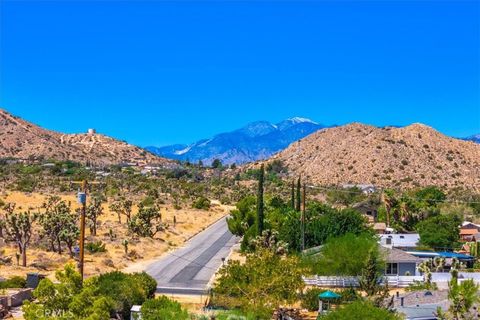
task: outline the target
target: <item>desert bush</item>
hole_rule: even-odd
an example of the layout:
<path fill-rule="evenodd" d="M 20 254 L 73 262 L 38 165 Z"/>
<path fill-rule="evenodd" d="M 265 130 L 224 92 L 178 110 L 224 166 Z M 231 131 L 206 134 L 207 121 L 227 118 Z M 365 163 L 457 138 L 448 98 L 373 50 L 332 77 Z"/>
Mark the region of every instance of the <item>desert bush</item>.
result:
<path fill-rule="evenodd" d="M 94 253 L 106 252 L 107 251 L 105 245 L 106 244 L 101 241 L 97 241 L 93 242 L 88 242 L 85 246 L 85 248 L 88 252 L 93 254 Z"/>
<path fill-rule="evenodd" d="M 23 277 L 15 276 L 13 277 L 8 279 L 4 281 L 0 282 L 0 289 L 15 288 L 24 288 L 26 285 L 26 281 Z"/>
<path fill-rule="evenodd" d="M 196 198 L 198 199 L 193 203 L 193 208 L 204 210 L 208 210 L 210 208 L 211 204 L 210 200 L 205 197 L 201 196 L 203 197 Z"/>

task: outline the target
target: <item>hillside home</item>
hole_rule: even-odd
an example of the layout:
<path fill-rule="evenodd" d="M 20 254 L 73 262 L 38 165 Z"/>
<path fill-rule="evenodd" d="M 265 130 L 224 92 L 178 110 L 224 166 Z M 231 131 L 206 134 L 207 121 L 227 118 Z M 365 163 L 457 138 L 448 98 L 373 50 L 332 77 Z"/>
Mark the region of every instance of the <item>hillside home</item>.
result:
<path fill-rule="evenodd" d="M 376 222 L 378 214 L 377 210 L 377 206 L 370 204 L 372 203 L 365 202 L 362 202 L 355 204 L 351 207 L 356 210 L 365 216 L 369 221 L 370 222 Z"/>
<path fill-rule="evenodd" d="M 480 233 L 480 225 L 475 224 L 470 222 L 464 222 L 460 228 L 459 232 L 460 234 L 460 239 L 463 241 L 472 241 L 472 237 L 477 234 Z"/>
<path fill-rule="evenodd" d="M 385 271 L 385 275 L 390 276 L 410 276 L 421 275 L 417 269 L 418 266 L 423 260 L 408 253 L 400 249 L 392 248 L 381 247 L 381 251 L 385 253 L 386 265 Z"/>
<path fill-rule="evenodd" d="M 377 191 L 377 189 L 374 185 L 368 184 L 345 184 L 341 187 L 345 189 L 357 188 L 361 190 L 364 194 L 371 194 Z"/>
<path fill-rule="evenodd" d="M 420 291 L 408 292 L 401 295 L 398 292 L 394 299 L 394 309 L 408 320 L 430 320 L 438 319 L 436 316 L 438 307 L 445 311 L 449 308 L 450 303 L 448 299 L 448 290 L 418 290 Z"/>
<path fill-rule="evenodd" d="M 394 248 L 404 249 L 404 250 L 416 248 L 420 240 L 420 236 L 416 233 L 409 234 L 403 233 L 405 234 L 381 234 L 379 242 L 383 247 Z"/>

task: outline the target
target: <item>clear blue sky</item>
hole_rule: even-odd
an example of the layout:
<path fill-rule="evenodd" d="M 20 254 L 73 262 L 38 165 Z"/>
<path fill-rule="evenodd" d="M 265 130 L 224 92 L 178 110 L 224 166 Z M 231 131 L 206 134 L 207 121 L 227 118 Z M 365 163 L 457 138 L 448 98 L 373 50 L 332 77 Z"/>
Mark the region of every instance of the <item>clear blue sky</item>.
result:
<path fill-rule="evenodd" d="M 449 135 L 464 136 L 480 132 L 480 28 L 479 24 L 480 6 L 478 1 L 335 1 L 242 1 L 177 2 L 157 1 L 24 1 L 2 0 L 1 5 L 1 82 L 0 107 L 50 129 L 68 132 L 81 132 L 92 126 L 103 133 L 143 146 L 192 141 L 239 127 L 250 121 L 261 120 L 277 121 L 294 116 L 307 117 L 325 124 L 341 124 L 356 121 L 377 125 L 404 125 L 414 122 L 426 123 Z"/>

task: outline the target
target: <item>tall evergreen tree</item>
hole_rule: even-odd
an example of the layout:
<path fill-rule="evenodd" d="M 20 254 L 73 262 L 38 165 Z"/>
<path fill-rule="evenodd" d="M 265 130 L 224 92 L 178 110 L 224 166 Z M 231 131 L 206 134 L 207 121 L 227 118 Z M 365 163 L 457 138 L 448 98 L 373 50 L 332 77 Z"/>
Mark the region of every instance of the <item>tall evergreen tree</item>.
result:
<path fill-rule="evenodd" d="M 257 204 L 257 235 L 261 235 L 264 229 L 264 201 L 263 197 L 264 191 L 264 166 L 262 163 L 260 170 L 258 178 L 258 183 Z"/>
<path fill-rule="evenodd" d="M 292 180 L 291 189 L 291 208 L 294 209 L 295 209 L 295 182 L 296 181 Z"/>
<path fill-rule="evenodd" d="M 296 211 L 300 211 L 301 209 L 301 178 L 299 177 L 297 181 L 296 199 L 296 208 L 295 206 Z"/>

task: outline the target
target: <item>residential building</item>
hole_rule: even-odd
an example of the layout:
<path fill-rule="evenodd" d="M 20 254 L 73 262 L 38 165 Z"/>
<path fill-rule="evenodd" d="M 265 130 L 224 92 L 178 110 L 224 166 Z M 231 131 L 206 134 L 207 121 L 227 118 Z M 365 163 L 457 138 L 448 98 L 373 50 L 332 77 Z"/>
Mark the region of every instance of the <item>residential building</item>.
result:
<path fill-rule="evenodd" d="M 395 248 L 391 248 L 381 247 L 381 251 L 385 253 L 386 264 L 385 271 L 385 275 L 390 276 L 411 276 L 420 275 L 418 270 L 418 266 L 423 260 L 408 253 L 402 250 Z"/>
<path fill-rule="evenodd" d="M 415 233 L 404 233 L 402 234 L 384 234 L 380 235 L 380 245 L 390 248 L 398 248 L 407 250 L 416 248 L 420 240 L 419 234 Z"/>

